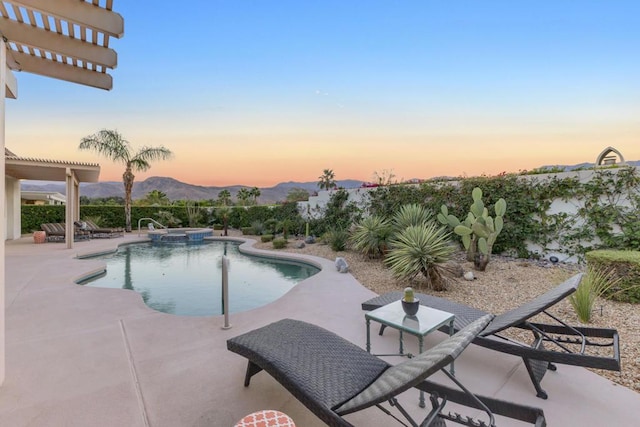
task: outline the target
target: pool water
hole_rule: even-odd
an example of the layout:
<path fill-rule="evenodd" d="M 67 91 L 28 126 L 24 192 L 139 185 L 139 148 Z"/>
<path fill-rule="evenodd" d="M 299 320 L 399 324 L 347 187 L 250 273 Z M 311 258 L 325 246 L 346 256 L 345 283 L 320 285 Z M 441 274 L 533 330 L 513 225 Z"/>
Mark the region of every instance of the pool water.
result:
<path fill-rule="evenodd" d="M 129 289 L 138 292 L 149 307 L 165 313 L 190 316 L 208 316 L 222 314 L 221 290 L 222 272 L 222 256 L 226 255 L 229 261 L 229 313 L 245 311 L 265 305 L 279 298 L 301 281 L 317 273 L 320 269 L 307 264 L 243 255 L 238 251 L 239 243 L 214 241 L 195 243 L 151 243 L 124 245 L 115 253 L 91 258 L 105 260 L 107 273 L 78 282 L 79 284 L 94 287 Z"/>

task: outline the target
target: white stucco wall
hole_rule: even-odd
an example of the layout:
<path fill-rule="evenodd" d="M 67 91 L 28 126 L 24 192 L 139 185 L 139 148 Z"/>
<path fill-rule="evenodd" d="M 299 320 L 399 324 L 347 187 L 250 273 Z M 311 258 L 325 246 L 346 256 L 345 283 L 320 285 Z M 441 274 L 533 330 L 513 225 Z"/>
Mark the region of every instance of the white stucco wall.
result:
<path fill-rule="evenodd" d="M 328 202 L 336 190 L 320 191 L 317 196 L 310 197 L 308 202 L 298 202 L 298 208 L 303 218 L 316 218 L 321 217 Z M 583 206 L 582 202 L 576 199 L 562 200 L 557 198 L 551 204 L 546 214 L 551 215 L 565 212 L 569 217 L 573 217 L 573 225 L 577 228 L 584 224 L 582 219 L 576 214 Z M 525 180 L 542 182 L 554 178 L 561 179 L 576 177 L 581 184 L 591 181 L 598 170 L 591 169 L 548 174 L 526 175 L 521 176 Z M 546 258 L 553 256 L 564 262 L 577 262 L 578 258 L 569 256 L 561 252 L 561 248 L 558 242 L 552 242 L 545 249 L 540 246 L 529 243 L 527 249 Z M 358 206 L 363 207 L 367 200 L 368 191 L 376 190 L 376 188 L 356 188 L 344 190 L 349 194 L 348 202 L 355 202 Z M 627 196 L 622 195 L 611 201 L 618 206 L 631 206 Z M 614 174 L 618 173 L 620 169 L 606 169 Z M 637 173 L 639 168 L 635 167 Z M 614 229 L 614 232 L 620 231 Z"/>

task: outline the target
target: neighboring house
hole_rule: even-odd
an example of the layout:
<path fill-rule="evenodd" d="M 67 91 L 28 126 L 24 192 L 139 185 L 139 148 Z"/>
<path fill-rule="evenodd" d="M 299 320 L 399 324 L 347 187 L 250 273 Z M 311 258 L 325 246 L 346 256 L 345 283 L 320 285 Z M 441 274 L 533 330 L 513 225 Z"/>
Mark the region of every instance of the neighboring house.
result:
<path fill-rule="evenodd" d="M 62 205 L 66 204 L 66 196 L 60 193 L 56 192 L 34 191 L 21 191 L 21 205 Z"/>
<path fill-rule="evenodd" d="M 96 163 L 86 163 L 45 159 L 27 158 L 19 156 L 5 148 L 5 197 L 6 227 L 5 231 L 6 241 L 21 238 L 21 213 L 20 208 L 22 201 L 20 186 L 20 180 L 57 181 L 66 182 L 66 192 L 68 198 L 58 193 L 48 193 L 57 195 L 62 198 L 62 203 L 48 203 L 52 204 L 66 204 L 65 222 L 71 226 L 75 220 L 79 219 L 79 182 L 98 182 L 100 170 L 100 166 Z M 72 248 L 73 238 L 67 240 L 67 246 Z M 68 235 L 73 236 L 73 228 Z M 43 194 L 45 192 L 29 192 Z"/>

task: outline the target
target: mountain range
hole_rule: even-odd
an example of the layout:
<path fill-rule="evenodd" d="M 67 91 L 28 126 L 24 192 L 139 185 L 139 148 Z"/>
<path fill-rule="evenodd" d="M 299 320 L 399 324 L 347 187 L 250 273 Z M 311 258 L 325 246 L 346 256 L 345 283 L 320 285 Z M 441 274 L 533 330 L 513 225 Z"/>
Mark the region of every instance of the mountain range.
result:
<path fill-rule="evenodd" d="M 185 183 L 169 177 L 150 177 L 143 181 L 133 183 L 132 198 L 137 199 L 144 198 L 150 191 L 157 190 L 165 193 L 170 200 L 202 200 L 217 199 L 221 190 L 229 190 L 233 199 L 241 188 L 252 189 L 248 186 L 238 185 L 221 187 L 213 186 L 202 186 Z M 261 195 L 258 199 L 261 204 L 273 203 L 286 200 L 287 195 L 291 189 L 298 188 L 306 190 L 311 194 L 320 190 L 317 182 L 298 182 L 291 181 L 280 183 L 272 187 L 260 188 Z M 123 182 L 106 181 L 95 183 L 80 183 L 80 195 L 92 198 L 124 197 Z M 23 181 L 20 188 L 24 191 L 40 191 L 66 193 L 65 183 L 59 182 L 46 182 Z M 586 168 L 593 167 L 594 163 L 582 163 L 577 165 L 547 165 L 540 168 L 559 168 L 569 171 L 579 168 Z M 361 187 L 364 181 L 349 179 L 345 180 L 337 180 L 336 185 L 345 189 Z M 640 167 L 640 161 L 626 161 L 628 165 Z"/>
<path fill-rule="evenodd" d="M 234 200 L 240 188 L 252 189 L 252 187 L 238 185 L 221 187 L 211 186 L 202 186 L 185 183 L 169 177 L 150 177 L 142 181 L 133 183 L 132 198 L 137 199 L 144 198 L 150 191 L 157 190 L 165 193 L 170 200 L 200 200 L 217 199 L 220 191 L 227 189 Z M 260 195 L 258 199 L 261 204 L 272 203 L 285 200 L 290 190 L 296 188 L 303 189 L 312 194 L 320 190 L 317 182 L 296 182 L 291 181 L 280 183 L 275 186 L 266 188 L 260 188 Z M 95 183 L 80 183 L 80 195 L 92 198 L 124 197 L 123 182 L 106 181 Z M 66 193 L 65 183 L 22 181 L 20 190 L 27 191 L 40 191 Z M 356 188 L 361 186 L 363 181 L 346 179 L 348 180 L 337 180 L 336 185 L 343 188 Z"/>

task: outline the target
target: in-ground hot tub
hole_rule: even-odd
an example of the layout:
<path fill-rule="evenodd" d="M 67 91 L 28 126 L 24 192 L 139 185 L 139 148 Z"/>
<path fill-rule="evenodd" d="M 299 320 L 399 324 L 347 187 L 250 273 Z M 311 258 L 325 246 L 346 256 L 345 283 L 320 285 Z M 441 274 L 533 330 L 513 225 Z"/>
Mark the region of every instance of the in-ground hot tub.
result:
<path fill-rule="evenodd" d="M 190 241 L 194 242 L 201 241 L 206 237 L 213 236 L 213 230 L 208 228 L 196 229 L 198 228 L 172 228 L 174 229 L 151 230 L 147 233 L 152 242 L 179 242 Z"/>

